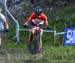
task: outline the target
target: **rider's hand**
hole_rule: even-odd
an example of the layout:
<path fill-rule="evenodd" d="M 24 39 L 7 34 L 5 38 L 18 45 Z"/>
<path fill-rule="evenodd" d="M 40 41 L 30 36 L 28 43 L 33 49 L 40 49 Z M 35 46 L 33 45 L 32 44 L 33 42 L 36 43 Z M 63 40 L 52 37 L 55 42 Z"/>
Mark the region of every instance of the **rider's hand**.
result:
<path fill-rule="evenodd" d="M 23 23 L 23 27 L 27 27 L 29 26 L 25 23 L 24 25 Z"/>
<path fill-rule="evenodd" d="M 4 32 L 8 32 L 9 30 L 10 29 L 5 29 Z"/>
<path fill-rule="evenodd" d="M 51 30 L 51 28 L 52 27 L 48 26 L 47 29 Z"/>
<path fill-rule="evenodd" d="M 9 31 L 9 27 L 8 23 L 6 23 L 4 28 L 4 32 L 8 32 Z"/>

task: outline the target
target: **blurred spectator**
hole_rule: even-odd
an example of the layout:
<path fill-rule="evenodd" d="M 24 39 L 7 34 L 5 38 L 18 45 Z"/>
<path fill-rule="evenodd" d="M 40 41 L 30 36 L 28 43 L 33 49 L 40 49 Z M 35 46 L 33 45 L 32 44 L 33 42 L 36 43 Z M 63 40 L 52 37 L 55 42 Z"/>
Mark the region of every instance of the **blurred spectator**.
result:
<path fill-rule="evenodd" d="M 35 0 L 26 0 L 26 3 L 34 4 L 35 2 Z"/>
<path fill-rule="evenodd" d="M 8 7 L 10 7 L 12 3 L 12 0 L 7 0 L 7 2 L 6 2 Z"/>
<path fill-rule="evenodd" d="M 20 4 L 21 0 L 15 0 L 15 4 Z"/>
<path fill-rule="evenodd" d="M 30 0 L 31 4 L 34 4 L 34 0 Z"/>

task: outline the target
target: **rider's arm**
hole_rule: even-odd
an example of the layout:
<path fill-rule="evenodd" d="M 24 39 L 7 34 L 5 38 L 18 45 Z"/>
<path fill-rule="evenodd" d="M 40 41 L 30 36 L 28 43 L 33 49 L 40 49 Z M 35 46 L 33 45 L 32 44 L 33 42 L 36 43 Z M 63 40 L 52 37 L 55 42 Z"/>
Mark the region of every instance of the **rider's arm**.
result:
<path fill-rule="evenodd" d="M 47 28 L 47 29 L 51 29 L 51 27 L 49 26 L 47 17 L 44 15 L 43 14 L 44 19 L 44 23 Z"/>
<path fill-rule="evenodd" d="M 46 17 L 43 13 L 44 23 L 47 28 L 49 26 L 47 16 Z"/>
<path fill-rule="evenodd" d="M 4 20 L 4 23 L 5 29 L 9 29 L 8 21 L 6 20 Z"/>
<path fill-rule="evenodd" d="M 6 17 L 2 14 L 0 14 L 1 17 L 4 24 L 5 29 L 9 29 L 8 20 L 7 22 Z"/>
<path fill-rule="evenodd" d="M 35 13 L 33 13 L 26 22 L 25 24 L 27 25 L 31 23 L 32 19 L 35 17 Z"/>

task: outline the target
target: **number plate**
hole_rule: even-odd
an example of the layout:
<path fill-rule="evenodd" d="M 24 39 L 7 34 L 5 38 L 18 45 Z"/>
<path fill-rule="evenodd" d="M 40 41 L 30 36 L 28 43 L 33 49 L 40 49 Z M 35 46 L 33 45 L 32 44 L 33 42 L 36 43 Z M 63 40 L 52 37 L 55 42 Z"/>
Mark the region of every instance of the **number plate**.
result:
<path fill-rule="evenodd" d="M 33 27 L 37 30 L 39 30 L 41 28 L 38 26 Z"/>

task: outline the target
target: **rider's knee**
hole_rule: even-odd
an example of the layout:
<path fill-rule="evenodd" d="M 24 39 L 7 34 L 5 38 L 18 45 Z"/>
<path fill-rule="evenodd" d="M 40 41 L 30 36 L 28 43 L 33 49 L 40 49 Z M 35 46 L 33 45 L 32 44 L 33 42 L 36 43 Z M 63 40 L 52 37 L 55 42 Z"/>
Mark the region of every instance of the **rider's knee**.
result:
<path fill-rule="evenodd" d="M 42 38 L 43 33 L 40 33 L 40 38 Z"/>
<path fill-rule="evenodd" d="M 40 37 L 42 37 L 43 33 L 43 29 L 40 30 L 41 34 L 40 32 Z"/>
<path fill-rule="evenodd" d="M 32 28 L 31 30 L 31 34 L 34 34 L 35 33 L 35 29 Z"/>
<path fill-rule="evenodd" d="M 34 33 L 32 32 L 29 33 L 32 35 L 34 35 Z"/>

